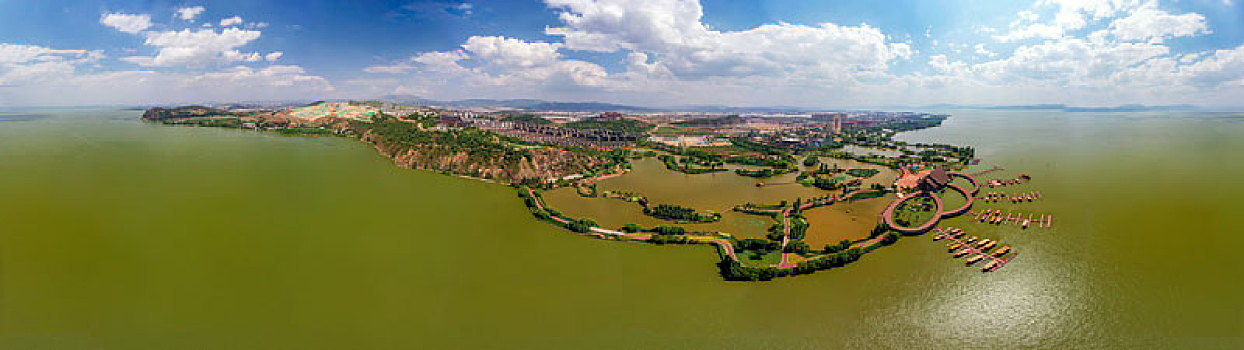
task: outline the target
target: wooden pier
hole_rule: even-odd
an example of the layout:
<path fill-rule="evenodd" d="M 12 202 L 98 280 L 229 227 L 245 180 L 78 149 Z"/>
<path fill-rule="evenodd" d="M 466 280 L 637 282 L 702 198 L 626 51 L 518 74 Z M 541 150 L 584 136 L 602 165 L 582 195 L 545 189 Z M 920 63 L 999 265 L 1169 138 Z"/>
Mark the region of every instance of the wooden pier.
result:
<path fill-rule="evenodd" d="M 977 198 L 984 202 L 989 203 L 994 203 L 1005 200 L 1011 202 L 1012 204 L 1016 204 L 1033 201 L 1042 198 L 1040 191 L 1033 191 L 1014 194 L 1008 194 L 1005 192 L 1000 192 L 990 191 Z"/>
<path fill-rule="evenodd" d="M 935 241 L 944 239 L 952 241 L 946 245 L 957 248 L 950 250 L 957 257 L 969 257 L 969 266 L 975 263 L 979 263 L 984 264 L 980 271 L 985 272 L 990 272 L 1001 268 L 1006 264 L 1013 260 L 1016 255 L 1009 247 L 1002 253 L 1007 254 L 1000 257 L 988 251 L 998 242 L 992 240 L 988 243 L 984 244 L 961 239 L 965 233 L 961 230 L 946 231 L 939 227 L 934 229 L 938 234 L 934 236 Z M 999 247 L 998 252 L 1004 249 Z"/>
<path fill-rule="evenodd" d="M 998 187 L 1005 187 L 1003 186 L 1025 183 L 1031 180 L 1031 176 L 1026 174 L 1022 174 L 1017 177 L 1012 179 L 995 179 L 987 181 L 984 185 L 991 188 Z"/>
<path fill-rule="evenodd" d="M 1023 225 L 1026 229 L 1030 225 L 1037 225 L 1034 227 L 1043 227 L 1047 228 L 1052 226 L 1052 215 L 1048 215 L 1044 214 L 1034 220 L 1032 212 L 1025 219 L 1022 213 L 1013 213 L 1009 211 L 1004 214 L 998 209 L 988 209 L 979 212 L 969 211 L 968 214 L 974 217 L 975 221 L 994 224 L 1008 224 L 1017 223 Z"/>

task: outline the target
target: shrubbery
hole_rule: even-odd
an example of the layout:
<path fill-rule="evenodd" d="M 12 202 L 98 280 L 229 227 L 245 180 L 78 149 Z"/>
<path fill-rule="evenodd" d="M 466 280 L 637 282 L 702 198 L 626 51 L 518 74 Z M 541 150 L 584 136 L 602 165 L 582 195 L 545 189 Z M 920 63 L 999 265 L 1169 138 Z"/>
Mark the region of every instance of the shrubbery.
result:
<path fill-rule="evenodd" d="M 823 270 L 842 266 L 858 260 L 865 252 L 858 248 L 852 248 L 845 251 L 825 256 L 821 258 L 808 260 L 799 263 L 796 267 L 788 269 L 782 269 L 771 267 L 745 267 L 738 262 L 725 257 L 719 264 L 722 276 L 727 280 L 738 281 L 767 281 L 777 277 L 791 276 L 811 273 L 819 270 Z"/>

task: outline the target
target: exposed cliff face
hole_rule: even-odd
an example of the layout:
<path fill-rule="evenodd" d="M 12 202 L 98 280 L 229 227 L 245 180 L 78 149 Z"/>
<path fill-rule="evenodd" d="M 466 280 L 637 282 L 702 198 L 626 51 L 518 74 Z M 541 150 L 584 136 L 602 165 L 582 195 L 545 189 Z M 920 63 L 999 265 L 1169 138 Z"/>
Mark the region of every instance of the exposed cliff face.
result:
<path fill-rule="evenodd" d="M 602 159 L 588 155 L 555 148 L 534 149 L 521 156 L 493 158 L 471 157 L 468 151 L 454 149 L 432 144 L 417 145 L 402 149 L 389 144 L 382 138 L 370 133 L 365 133 L 361 139 L 372 144 L 379 151 L 392 159 L 400 166 L 415 169 L 436 170 L 507 182 L 515 182 L 530 178 L 536 178 L 542 180 L 556 179 L 575 174 L 582 174 L 593 166 L 605 163 Z"/>
<path fill-rule="evenodd" d="M 355 121 L 328 116 L 309 120 L 297 117 L 288 112 L 236 113 L 197 105 L 167 109 L 163 108 L 151 108 L 144 113 L 143 120 L 166 123 L 239 128 L 248 123 L 256 123 L 261 129 L 269 126 L 275 128 L 321 126 L 362 136 L 362 140 L 371 144 L 381 153 L 391 158 L 400 166 L 417 169 L 433 170 L 509 182 L 516 182 L 532 178 L 542 180 L 558 179 L 569 175 L 586 173 L 591 168 L 608 163 L 607 159 L 583 152 L 574 152 L 558 148 L 531 148 L 521 147 L 497 134 L 476 129 L 449 130 L 429 130 L 417 121 L 382 118 L 368 122 Z"/>

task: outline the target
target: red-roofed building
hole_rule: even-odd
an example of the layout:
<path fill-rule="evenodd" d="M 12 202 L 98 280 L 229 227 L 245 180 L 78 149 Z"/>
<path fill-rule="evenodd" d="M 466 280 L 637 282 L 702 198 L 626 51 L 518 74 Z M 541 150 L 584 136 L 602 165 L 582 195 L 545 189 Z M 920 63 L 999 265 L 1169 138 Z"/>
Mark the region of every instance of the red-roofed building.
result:
<path fill-rule="evenodd" d="M 902 177 L 897 181 L 896 186 L 900 192 L 913 191 L 913 190 L 934 191 L 943 187 L 951 181 L 949 175 L 940 165 L 932 169 L 924 170 L 913 174 L 909 174 Z"/>

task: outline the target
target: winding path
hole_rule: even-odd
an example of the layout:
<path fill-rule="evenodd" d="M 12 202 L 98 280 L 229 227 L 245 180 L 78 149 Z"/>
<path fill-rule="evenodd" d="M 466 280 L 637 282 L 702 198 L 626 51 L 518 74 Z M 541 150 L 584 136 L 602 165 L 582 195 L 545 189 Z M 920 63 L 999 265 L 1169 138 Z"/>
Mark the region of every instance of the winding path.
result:
<path fill-rule="evenodd" d="M 793 208 L 786 208 L 781 214 L 783 218 L 784 234 L 781 246 L 781 260 L 777 267 L 780 268 L 792 268 L 797 266 L 797 264 L 789 261 L 789 255 L 792 253 L 786 253 L 785 249 L 790 240 L 790 213 Z M 856 190 L 838 197 L 825 198 L 818 201 L 812 201 L 801 204 L 798 209 L 801 211 L 830 202 L 842 200 L 862 191 L 863 190 Z"/>
<path fill-rule="evenodd" d="M 603 238 L 609 236 L 620 237 L 643 242 L 650 241 L 653 235 L 636 233 L 628 233 L 596 227 L 592 227 L 588 230 L 594 234 L 590 235 Z M 695 244 L 715 244 L 721 248 L 733 261 L 739 261 L 732 245 L 728 240 L 718 238 L 699 236 L 685 236 Z M 548 211 L 544 208 L 541 198 L 535 195 L 534 190 L 528 189 L 528 194 L 536 204 L 537 208 L 543 211 Z M 571 221 L 555 215 L 550 215 L 550 218 L 558 222 L 565 224 Z"/>

